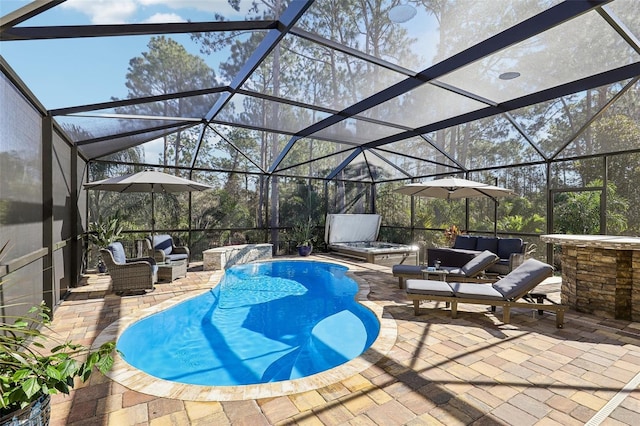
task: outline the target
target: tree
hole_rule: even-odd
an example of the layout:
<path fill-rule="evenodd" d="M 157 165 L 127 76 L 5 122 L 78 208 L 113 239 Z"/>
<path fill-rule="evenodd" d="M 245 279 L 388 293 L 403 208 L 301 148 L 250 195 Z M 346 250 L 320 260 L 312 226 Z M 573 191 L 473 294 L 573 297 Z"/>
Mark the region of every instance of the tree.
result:
<path fill-rule="evenodd" d="M 125 84 L 129 92 L 127 98 L 132 99 L 141 97 L 163 95 L 218 86 L 215 72 L 207 66 L 202 58 L 189 54 L 181 44 L 169 38 L 159 36 L 152 37 L 148 45 L 148 51 L 130 60 Z M 117 113 L 167 117 L 197 117 L 202 115 L 202 111 L 211 107 L 216 99 L 212 95 L 186 98 L 182 97 L 160 101 L 117 108 Z M 164 137 L 164 149 L 161 155 L 161 163 L 166 166 L 171 165 L 177 166 L 182 162 L 190 160 L 198 139 L 198 132 L 180 130 Z M 140 126 L 138 121 L 129 125 Z"/>
<path fill-rule="evenodd" d="M 555 201 L 556 205 L 554 212 L 554 232 L 572 234 L 583 234 L 592 235 L 600 233 L 600 191 L 585 191 L 581 192 L 570 192 L 558 194 Z M 627 229 L 626 214 L 628 206 L 627 200 L 617 195 L 615 184 L 610 182 L 607 188 L 607 198 L 608 210 L 606 219 L 607 223 L 607 232 L 611 234 L 621 234 Z M 595 180 L 587 185 L 593 187 L 602 186 L 602 180 Z"/>

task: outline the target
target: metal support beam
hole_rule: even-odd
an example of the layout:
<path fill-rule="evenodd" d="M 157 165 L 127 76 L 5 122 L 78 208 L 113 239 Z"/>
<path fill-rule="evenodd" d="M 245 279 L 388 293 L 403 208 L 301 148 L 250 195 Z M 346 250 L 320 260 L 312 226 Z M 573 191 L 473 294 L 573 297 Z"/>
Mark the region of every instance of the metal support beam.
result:
<path fill-rule="evenodd" d="M 43 247 L 47 249 L 47 255 L 43 257 L 42 288 L 43 299 L 46 305 L 53 310 L 54 304 L 53 290 L 54 288 L 53 257 L 54 250 L 53 245 L 53 179 L 53 119 L 49 116 L 45 116 L 42 121 L 42 225 Z"/>

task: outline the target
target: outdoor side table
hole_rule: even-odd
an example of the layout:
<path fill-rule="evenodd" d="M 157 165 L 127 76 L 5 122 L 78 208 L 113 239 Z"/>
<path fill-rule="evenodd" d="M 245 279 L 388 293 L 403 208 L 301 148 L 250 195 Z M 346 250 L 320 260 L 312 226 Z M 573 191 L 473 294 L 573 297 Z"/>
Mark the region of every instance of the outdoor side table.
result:
<path fill-rule="evenodd" d="M 168 282 L 172 282 L 178 278 L 186 276 L 187 272 L 187 263 L 185 259 L 181 261 L 176 261 L 164 263 L 158 263 L 158 281 Z"/>
<path fill-rule="evenodd" d="M 448 275 L 448 271 L 441 269 L 432 269 L 424 268 L 423 270 L 422 268 L 423 279 L 433 279 L 441 281 L 446 281 L 446 276 Z"/>

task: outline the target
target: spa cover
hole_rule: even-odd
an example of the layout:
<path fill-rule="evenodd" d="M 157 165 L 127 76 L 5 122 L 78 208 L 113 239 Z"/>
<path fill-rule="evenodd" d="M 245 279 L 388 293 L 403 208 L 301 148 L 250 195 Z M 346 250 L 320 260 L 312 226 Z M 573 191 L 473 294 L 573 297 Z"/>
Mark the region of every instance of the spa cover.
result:
<path fill-rule="evenodd" d="M 328 214 L 325 227 L 325 240 L 329 245 L 337 243 L 354 242 L 363 242 L 376 241 L 378 236 L 379 229 L 381 222 L 381 216 L 377 214 Z"/>

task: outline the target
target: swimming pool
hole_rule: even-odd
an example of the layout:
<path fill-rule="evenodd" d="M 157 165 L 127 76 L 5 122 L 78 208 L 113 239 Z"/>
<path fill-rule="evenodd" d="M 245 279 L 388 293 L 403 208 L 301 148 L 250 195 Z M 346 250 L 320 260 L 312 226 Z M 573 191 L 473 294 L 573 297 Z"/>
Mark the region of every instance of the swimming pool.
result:
<path fill-rule="evenodd" d="M 360 355 L 374 343 L 380 331 L 380 322 L 374 313 L 354 300 L 359 285 L 346 274 L 347 267 L 330 263 L 314 261 L 273 261 L 236 266 L 228 269 L 218 286 L 203 294 L 137 321 L 123 331 L 117 341 L 117 347 L 123 354 L 126 362 L 152 376 L 175 382 L 207 386 L 232 386 L 276 382 L 302 378 L 339 366 Z"/>

